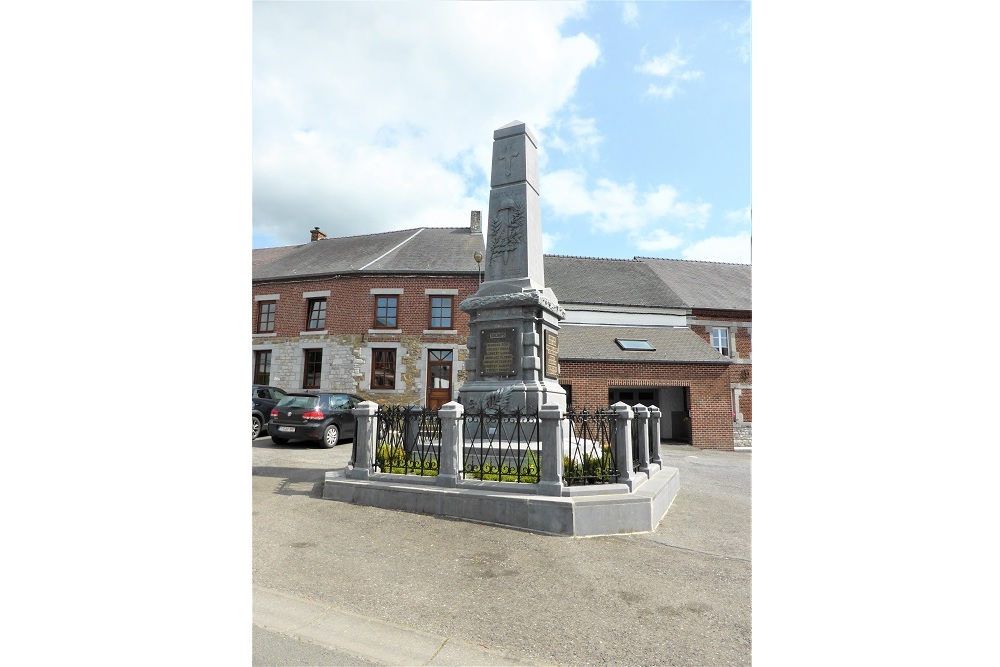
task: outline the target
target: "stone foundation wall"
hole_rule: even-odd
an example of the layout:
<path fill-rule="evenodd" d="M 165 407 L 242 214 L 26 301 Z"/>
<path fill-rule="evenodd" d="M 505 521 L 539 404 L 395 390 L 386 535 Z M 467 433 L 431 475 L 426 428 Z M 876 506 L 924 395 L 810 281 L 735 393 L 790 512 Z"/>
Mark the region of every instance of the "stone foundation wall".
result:
<path fill-rule="evenodd" d="M 752 447 L 752 423 L 734 423 L 733 427 L 734 441 L 734 447 L 739 448 L 745 447 L 748 448 Z"/>

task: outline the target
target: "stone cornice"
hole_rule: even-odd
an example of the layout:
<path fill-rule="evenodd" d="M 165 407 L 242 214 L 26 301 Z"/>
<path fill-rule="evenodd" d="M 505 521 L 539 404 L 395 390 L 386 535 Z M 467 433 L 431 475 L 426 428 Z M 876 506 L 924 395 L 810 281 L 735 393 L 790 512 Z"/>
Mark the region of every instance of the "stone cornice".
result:
<path fill-rule="evenodd" d="M 556 302 L 546 297 L 539 291 L 528 291 L 486 296 L 471 296 L 462 301 L 460 305 L 461 310 L 468 312 L 477 310 L 519 306 L 539 306 L 553 313 L 560 319 L 564 319 L 566 315 L 565 310 Z"/>

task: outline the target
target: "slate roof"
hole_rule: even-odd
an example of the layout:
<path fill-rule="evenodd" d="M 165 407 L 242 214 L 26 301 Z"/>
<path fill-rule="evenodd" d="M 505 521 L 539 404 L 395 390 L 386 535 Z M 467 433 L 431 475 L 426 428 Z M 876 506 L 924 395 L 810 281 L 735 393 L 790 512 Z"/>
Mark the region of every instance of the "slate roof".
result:
<path fill-rule="evenodd" d="M 560 303 L 594 304 L 624 306 L 671 307 L 685 308 L 683 300 L 662 281 L 648 265 L 634 260 L 608 259 L 549 255 L 543 257 L 546 287 L 551 288 Z"/>
<path fill-rule="evenodd" d="M 253 249 L 252 260 L 253 271 L 255 275 L 258 268 L 275 261 L 295 250 L 303 246 L 285 246 L 259 249 Z"/>
<path fill-rule="evenodd" d="M 543 259 L 546 284 L 561 303 L 618 306 L 734 310 L 752 310 L 751 265 L 637 257 L 631 260 L 545 255 Z M 385 273 L 474 273 L 478 270 L 472 254 L 486 251 L 483 235 L 471 233 L 468 227 L 452 228 L 417 228 L 365 235 L 323 239 L 300 245 L 253 250 L 253 280 L 270 280 L 360 272 Z"/>
<path fill-rule="evenodd" d="M 647 266 L 674 291 L 687 306 L 692 308 L 730 310 L 752 310 L 752 265 L 636 257 L 638 261 Z"/>
<path fill-rule="evenodd" d="M 482 234 L 472 234 L 468 227 L 456 228 L 418 228 L 367 235 L 321 239 L 303 245 L 253 250 L 253 280 L 264 280 L 356 272 L 397 273 L 427 272 L 432 273 L 476 273 L 477 267 L 473 255 L 477 250 L 483 252 L 485 247 Z"/>
<path fill-rule="evenodd" d="M 684 327 L 620 327 L 573 325 L 563 325 L 559 333 L 559 359 L 565 360 L 697 363 L 729 364 L 732 360 L 723 356 L 691 329 Z M 655 351 L 624 351 L 615 343 L 616 338 L 649 341 Z"/>

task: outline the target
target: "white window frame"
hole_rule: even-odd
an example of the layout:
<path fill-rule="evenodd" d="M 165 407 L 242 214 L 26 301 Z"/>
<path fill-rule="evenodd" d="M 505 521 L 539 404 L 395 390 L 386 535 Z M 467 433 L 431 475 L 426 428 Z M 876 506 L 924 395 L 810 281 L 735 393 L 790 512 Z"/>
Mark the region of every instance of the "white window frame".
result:
<path fill-rule="evenodd" d="M 732 348 L 730 342 L 730 333 L 728 327 L 711 327 L 711 345 L 721 354 L 728 357 L 732 355 Z M 724 345 L 722 340 L 724 336 Z"/>

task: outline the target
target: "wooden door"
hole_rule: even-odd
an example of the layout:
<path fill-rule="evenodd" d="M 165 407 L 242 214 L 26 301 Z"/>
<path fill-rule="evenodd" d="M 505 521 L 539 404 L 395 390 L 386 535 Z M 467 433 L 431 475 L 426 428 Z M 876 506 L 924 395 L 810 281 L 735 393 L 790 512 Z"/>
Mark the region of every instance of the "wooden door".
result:
<path fill-rule="evenodd" d="M 452 382 L 453 350 L 428 350 L 428 356 L 427 407 L 435 410 L 452 400 Z"/>

